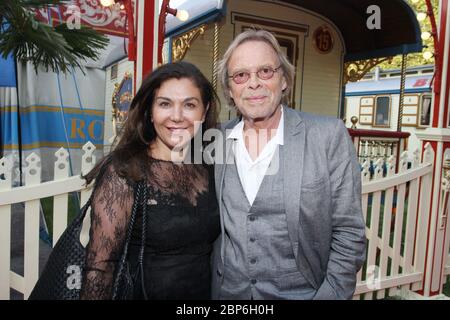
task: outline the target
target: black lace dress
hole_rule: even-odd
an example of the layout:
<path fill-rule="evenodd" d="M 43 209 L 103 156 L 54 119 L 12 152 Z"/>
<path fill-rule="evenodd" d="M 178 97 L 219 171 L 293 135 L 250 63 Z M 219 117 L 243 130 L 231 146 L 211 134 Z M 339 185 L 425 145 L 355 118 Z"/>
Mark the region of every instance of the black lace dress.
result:
<path fill-rule="evenodd" d="M 150 159 L 148 174 L 148 185 L 149 191 L 146 244 L 144 260 L 145 288 L 149 299 L 210 299 L 210 257 L 213 243 L 220 231 L 219 216 L 214 188 L 212 168 L 208 169 L 202 165 L 188 164 L 178 164 L 168 161 Z M 120 256 L 133 201 L 133 191 L 129 184 L 115 173 L 110 167 L 95 192 L 92 205 L 90 239 L 87 248 L 86 266 L 82 284 L 81 299 L 110 299 L 115 265 Z M 130 245 L 130 253 L 129 260 L 132 266 L 137 257 L 140 245 L 140 230 L 134 228 Z M 141 226 L 142 220 L 138 212 L 135 226 Z M 134 298 L 143 298 L 140 290 Z"/>

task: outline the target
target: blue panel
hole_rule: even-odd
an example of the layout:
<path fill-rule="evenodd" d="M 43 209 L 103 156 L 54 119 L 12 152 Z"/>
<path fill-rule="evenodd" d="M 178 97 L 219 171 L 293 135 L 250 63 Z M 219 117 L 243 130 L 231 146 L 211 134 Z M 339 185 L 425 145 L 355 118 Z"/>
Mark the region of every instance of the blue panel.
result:
<path fill-rule="evenodd" d="M 1 109 L 0 118 L 0 129 L 1 137 L 0 144 L 5 145 L 18 145 L 18 117 L 17 112 L 4 112 Z"/>
<path fill-rule="evenodd" d="M 3 59 L 0 55 L 0 87 L 16 87 L 16 80 L 15 61 L 11 54 L 7 59 Z"/>
<path fill-rule="evenodd" d="M 89 114 L 89 110 L 84 109 L 85 113 L 64 112 L 64 118 L 60 111 L 45 111 L 41 110 L 37 111 L 21 111 L 20 115 L 21 125 L 22 145 L 24 150 L 45 146 L 50 147 L 63 147 L 67 148 L 67 139 L 71 148 L 78 148 L 89 140 L 96 145 L 103 145 L 104 116 L 99 114 Z M 4 147 L 8 149 L 14 148 L 17 143 L 17 137 L 10 137 L 5 140 Z M 14 117 L 12 112 L 3 112 L 2 118 Z M 68 131 L 69 132 L 65 133 L 63 122 L 63 117 Z"/>
<path fill-rule="evenodd" d="M 358 96 L 376 95 L 387 94 L 400 94 L 400 90 L 399 89 L 397 90 L 377 90 L 371 91 L 351 92 L 345 93 L 345 97 Z M 422 89 L 409 89 L 404 91 L 405 94 L 422 93 L 431 92 L 431 88 L 424 88 Z"/>

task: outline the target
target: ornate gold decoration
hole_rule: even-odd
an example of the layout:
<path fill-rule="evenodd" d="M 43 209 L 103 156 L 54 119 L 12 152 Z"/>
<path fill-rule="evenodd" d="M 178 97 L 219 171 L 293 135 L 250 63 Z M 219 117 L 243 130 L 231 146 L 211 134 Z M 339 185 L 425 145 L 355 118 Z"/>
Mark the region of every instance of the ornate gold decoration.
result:
<path fill-rule="evenodd" d="M 355 82 L 363 78 L 371 69 L 377 65 L 387 61 L 391 62 L 394 57 L 385 57 L 383 58 L 377 58 L 366 60 L 354 61 L 346 62 L 344 65 L 344 84 L 351 82 Z"/>
<path fill-rule="evenodd" d="M 126 72 L 123 78 L 120 83 L 115 83 L 115 89 L 113 93 L 112 102 L 112 121 L 113 135 L 110 140 L 112 144 L 117 136 L 120 136 L 124 123 L 128 113 L 129 106 L 133 98 L 132 81 L 132 75 L 130 72 Z"/>
<path fill-rule="evenodd" d="M 172 61 L 175 62 L 179 61 L 183 59 L 192 42 L 200 35 L 204 34 L 206 28 L 206 24 L 203 24 L 180 36 L 173 39 L 172 42 Z"/>

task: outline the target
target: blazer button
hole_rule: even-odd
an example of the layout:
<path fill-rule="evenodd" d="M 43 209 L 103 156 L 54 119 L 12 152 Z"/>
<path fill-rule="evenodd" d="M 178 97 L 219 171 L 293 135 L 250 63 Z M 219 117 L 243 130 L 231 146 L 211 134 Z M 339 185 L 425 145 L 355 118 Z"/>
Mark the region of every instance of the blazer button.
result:
<path fill-rule="evenodd" d="M 216 272 L 219 277 L 222 277 L 222 274 L 217 268 Z"/>
<path fill-rule="evenodd" d="M 253 216 L 251 216 L 249 217 L 250 221 L 255 221 L 256 218 Z"/>
<path fill-rule="evenodd" d="M 255 279 L 251 279 L 251 284 L 256 284 L 257 280 Z"/>
<path fill-rule="evenodd" d="M 255 264 L 256 263 L 256 259 L 251 259 L 250 262 L 251 264 Z"/>

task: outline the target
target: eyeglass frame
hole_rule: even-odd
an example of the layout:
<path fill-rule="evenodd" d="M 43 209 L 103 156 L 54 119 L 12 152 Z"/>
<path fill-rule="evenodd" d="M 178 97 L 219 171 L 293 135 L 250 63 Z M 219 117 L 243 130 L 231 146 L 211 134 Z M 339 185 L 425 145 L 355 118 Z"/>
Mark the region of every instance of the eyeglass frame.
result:
<path fill-rule="evenodd" d="M 233 81 L 236 84 L 243 84 L 248 82 L 250 78 L 251 74 L 255 73 L 258 79 L 263 80 L 268 80 L 272 79 L 275 73 L 279 71 L 280 67 L 281 69 L 282 67 L 281 63 L 278 67 L 274 68 L 273 68 L 269 66 L 265 66 L 260 68 L 256 71 L 250 72 L 252 71 L 238 71 L 233 74 L 233 75 L 227 77 L 234 80 Z M 265 68 L 269 68 L 273 71 L 272 76 L 266 79 L 262 78 L 257 74 L 263 69 Z M 248 74 L 248 78 L 246 81 L 238 83 L 234 79 L 234 76 L 238 74 L 239 73 L 246 73 Z"/>

